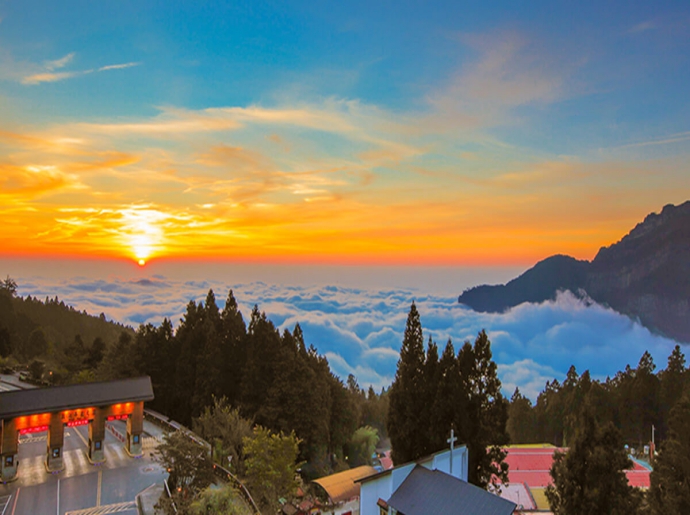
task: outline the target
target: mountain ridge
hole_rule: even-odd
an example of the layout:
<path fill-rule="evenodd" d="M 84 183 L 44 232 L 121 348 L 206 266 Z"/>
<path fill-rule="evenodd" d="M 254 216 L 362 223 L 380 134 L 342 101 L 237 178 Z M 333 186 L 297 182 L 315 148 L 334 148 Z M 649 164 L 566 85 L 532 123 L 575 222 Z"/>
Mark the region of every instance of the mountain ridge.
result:
<path fill-rule="evenodd" d="M 558 291 L 569 290 L 579 296 L 588 296 L 595 301 L 639 321 L 651 331 L 690 344 L 690 200 L 677 206 L 668 204 L 658 213 L 651 213 L 617 242 L 600 248 L 593 261 L 580 260 L 561 254 L 548 257 L 516 278 L 503 285 L 482 285 L 466 290 L 459 296 L 458 301 L 479 312 L 501 312 L 524 302 L 542 302 L 553 299 Z"/>

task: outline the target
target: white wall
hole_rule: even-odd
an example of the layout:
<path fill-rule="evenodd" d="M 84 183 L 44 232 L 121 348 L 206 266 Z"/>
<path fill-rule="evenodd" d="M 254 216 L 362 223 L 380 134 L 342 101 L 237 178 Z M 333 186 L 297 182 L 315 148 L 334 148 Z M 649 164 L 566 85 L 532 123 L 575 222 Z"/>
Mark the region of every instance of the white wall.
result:
<path fill-rule="evenodd" d="M 377 503 L 378 499 L 388 500 L 407 477 L 417 464 L 413 462 L 393 469 L 387 473 L 375 478 L 361 483 L 360 496 L 360 515 L 379 515 L 380 511 Z M 453 450 L 453 476 L 466 481 L 468 476 L 468 468 L 467 449 L 464 445 Z M 432 470 L 438 470 L 449 473 L 450 469 L 450 449 L 436 454 L 426 460 L 418 462 L 421 465 Z"/>

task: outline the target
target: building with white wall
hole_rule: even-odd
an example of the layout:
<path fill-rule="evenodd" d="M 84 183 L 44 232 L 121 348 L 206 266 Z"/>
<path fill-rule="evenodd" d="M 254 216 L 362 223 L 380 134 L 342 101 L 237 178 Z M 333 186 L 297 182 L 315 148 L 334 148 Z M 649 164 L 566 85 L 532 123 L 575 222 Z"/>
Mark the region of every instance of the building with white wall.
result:
<path fill-rule="evenodd" d="M 387 502 L 418 464 L 428 469 L 441 471 L 463 481 L 467 481 L 468 475 L 468 451 L 465 445 L 453 449 L 451 457 L 451 450 L 445 450 L 409 463 L 401 465 L 385 471 L 359 480 L 360 488 L 360 515 L 377 515 L 388 514 Z"/>

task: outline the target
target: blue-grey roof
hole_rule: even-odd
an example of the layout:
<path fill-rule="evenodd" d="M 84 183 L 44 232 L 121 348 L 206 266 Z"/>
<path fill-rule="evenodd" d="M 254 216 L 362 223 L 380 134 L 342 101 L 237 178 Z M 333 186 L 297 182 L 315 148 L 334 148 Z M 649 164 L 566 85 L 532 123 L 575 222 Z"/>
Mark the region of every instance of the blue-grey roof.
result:
<path fill-rule="evenodd" d="M 389 506 L 394 508 L 403 515 L 425 515 L 434 514 L 457 515 L 511 515 L 516 508 L 515 504 L 459 479 L 437 470 L 430 470 L 420 466 L 416 466 L 388 501 Z"/>

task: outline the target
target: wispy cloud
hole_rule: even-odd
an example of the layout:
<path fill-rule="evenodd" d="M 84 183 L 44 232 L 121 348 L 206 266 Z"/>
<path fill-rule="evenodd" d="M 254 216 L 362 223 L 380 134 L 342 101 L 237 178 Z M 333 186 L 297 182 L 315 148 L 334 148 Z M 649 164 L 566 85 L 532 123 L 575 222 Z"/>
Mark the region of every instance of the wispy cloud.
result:
<path fill-rule="evenodd" d="M 140 65 L 142 63 L 136 62 L 132 62 L 107 65 L 95 68 L 80 70 L 55 72 L 64 68 L 73 62 L 76 52 L 71 52 L 63 57 L 55 60 L 45 62 L 42 67 L 41 71 L 23 75 L 21 78 L 21 83 L 27 85 L 36 85 L 44 83 L 49 83 L 61 81 L 77 77 L 105 71 L 124 69 Z"/>
<path fill-rule="evenodd" d="M 571 93 L 572 84 L 569 79 L 578 63 L 562 56 L 556 56 L 545 46 L 516 31 L 497 31 L 487 34 L 464 34 L 458 40 L 476 51 L 479 57 L 472 64 L 464 64 L 445 86 L 429 94 L 428 99 L 435 112 L 431 116 L 431 121 L 437 124 L 439 119 L 445 119 L 441 126 L 450 125 L 456 127 L 474 128 L 505 123 L 511 108 L 527 105 L 546 105 L 564 98 Z"/>
<path fill-rule="evenodd" d="M 633 34 L 645 32 L 659 28 L 659 24 L 654 21 L 649 20 L 647 21 L 641 22 L 631 27 L 628 31 L 629 34 Z"/>
<path fill-rule="evenodd" d="M 690 131 L 686 131 L 666 136 L 663 136 L 657 139 L 652 139 L 645 141 L 641 141 L 614 147 L 612 149 L 618 149 L 635 148 L 652 146 L 665 145 L 681 142 L 690 141 Z"/>
<path fill-rule="evenodd" d="M 141 65 L 141 63 L 139 62 L 128 62 L 130 63 L 115 64 L 111 65 L 103 66 L 96 70 L 100 72 L 104 71 L 122 69 L 133 67 Z"/>
<path fill-rule="evenodd" d="M 64 67 L 72 61 L 76 53 L 72 52 L 59 59 L 51 61 L 47 61 L 44 66 L 47 70 L 51 70 L 59 69 Z"/>
<path fill-rule="evenodd" d="M 21 82 L 26 85 L 35 85 L 43 83 L 57 82 L 60 81 L 91 73 L 93 70 L 84 70 L 86 71 L 64 72 L 43 72 L 24 77 Z"/>

